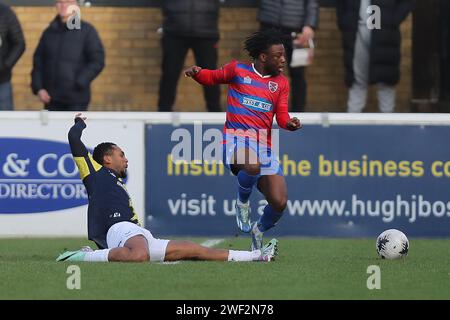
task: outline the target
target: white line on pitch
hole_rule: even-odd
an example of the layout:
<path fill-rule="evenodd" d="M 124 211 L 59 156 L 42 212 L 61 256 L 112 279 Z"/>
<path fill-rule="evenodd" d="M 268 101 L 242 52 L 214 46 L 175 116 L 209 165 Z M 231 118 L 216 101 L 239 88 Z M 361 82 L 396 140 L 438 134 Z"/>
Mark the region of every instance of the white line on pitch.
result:
<path fill-rule="evenodd" d="M 200 244 L 203 246 L 210 248 L 215 246 L 223 242 L 225 240 L 223 239 L 209 239 L 211 240 L 207 240 Z"/>

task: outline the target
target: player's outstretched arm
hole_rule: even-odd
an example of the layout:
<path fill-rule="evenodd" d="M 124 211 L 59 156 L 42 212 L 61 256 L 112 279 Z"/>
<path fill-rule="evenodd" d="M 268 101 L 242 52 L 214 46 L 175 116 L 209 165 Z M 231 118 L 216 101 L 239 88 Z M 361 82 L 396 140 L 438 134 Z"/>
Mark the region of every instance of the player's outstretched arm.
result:
<path fill-rule="evenodd" d="M 229 63 L 221 68 L 215 70 L 203 69 L 198 66 L 193 66 L 185 70 L 184 73 L 185 77 L 190 77 L 199 83 L 206 86 L 210 86 L 220 84 L 225 84 L 230 83 L 235 75 L 235 68 L 237 61 L 232 61 L 234 62 Z"/>
<path fill-rule="evenodd" d="M 81 138 L 82 132 L 86 127 L 85 119 L 86 121 L 87 117 L 83 117 L 81 113 L 76 114 L 74 119 L 75 123 L 70 129 L 68 134 L 68 138 L 72 154 L 75 157 L 84 157 L 88 155 L 88 151 L 84 144 L 82 143 Z"/>

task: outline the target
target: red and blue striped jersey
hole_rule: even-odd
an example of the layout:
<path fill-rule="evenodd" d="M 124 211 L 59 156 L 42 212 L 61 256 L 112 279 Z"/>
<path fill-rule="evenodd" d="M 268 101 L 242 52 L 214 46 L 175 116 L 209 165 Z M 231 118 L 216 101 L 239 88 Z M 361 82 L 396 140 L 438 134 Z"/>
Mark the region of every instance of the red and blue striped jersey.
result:
<path fill-rule="evenodd" d="M 255 69 L 253 64 L 248 64 L 237 61 L 232 61 L 218 70 L 211 70 L 203 69 L 193 77 L 198 82 L 203 85 L 229 84 L 227 103 L 227 109 L 226 122 L 224 126 L 224 133 L 229 133 L 235 130 L 244 131 L 247 137 L 249 131 L 260 133 L 254 138 L 258 141 L 262 140 L 260 132 L 267 133 L 267 144 L 271 146 L 271 132 L 273 121 L 273 117 L 276 116 L 277 123 L 282 128 L 286 129 L 286 124 L 290 119 L 288 112 L 289 83 L 286 77 L 282 74 L 275 76 L 263 76 Z"/>

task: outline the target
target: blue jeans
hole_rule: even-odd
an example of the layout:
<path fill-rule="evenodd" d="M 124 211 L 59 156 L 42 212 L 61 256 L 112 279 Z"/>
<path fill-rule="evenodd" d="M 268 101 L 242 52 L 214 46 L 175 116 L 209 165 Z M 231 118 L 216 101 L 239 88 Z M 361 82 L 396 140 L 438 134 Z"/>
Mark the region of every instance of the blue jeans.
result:
<path fill-rule="evenodd" d="M 11 82 L 0 83 L 0 111 L 2 110 L 7 111 L 12 110 L 14 109 L 13 100 L 12 87 Z"/>

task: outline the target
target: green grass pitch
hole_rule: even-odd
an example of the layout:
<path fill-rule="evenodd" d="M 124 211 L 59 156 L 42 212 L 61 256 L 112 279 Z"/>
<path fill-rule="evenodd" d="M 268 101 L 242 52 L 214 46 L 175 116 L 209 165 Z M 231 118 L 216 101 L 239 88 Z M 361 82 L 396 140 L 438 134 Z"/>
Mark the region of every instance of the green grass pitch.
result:
<path fill-rule="evenodd" d="M 280 238 L 280 250 L 276 261 L 271 263 L 235 263 L 186 261 L 176 264 L 144 263 L 140 264 L 122 263 L 77 263 L 81 272 L 81 290 L 69 290 L 66 285 L 69 276 L 67 269 L 72 263 L 58 263 L 54 261 L 55 257 L 66 248 L 75 249 L 92 243 L 82 239 L 0 239 L 0 299 L 174 299 L 178 300 L 193 299 L 244 300 L 251 299 L 274 300 L 311 299 L 450 299 L 450 240 L 434 239 L 410 239 L 410 253 L 405 259 L 390 261 L 377 258 L 374 239 Z M 367 280 L 372 275 L 366 272 L 369 265 L 379 265 L 381 272 L 381 289 L 367 289 Z M 250 240 L 240 237 L 225 240 L 216 247 L 246 250 Z M 199 242 L 207 239 L 192 239 Z"/>

